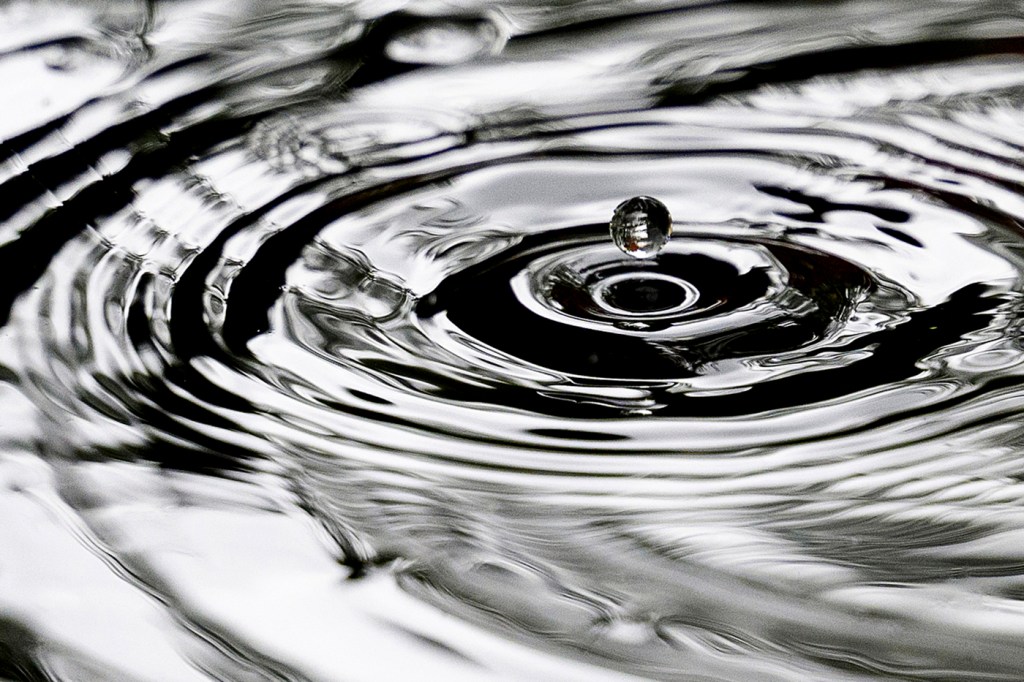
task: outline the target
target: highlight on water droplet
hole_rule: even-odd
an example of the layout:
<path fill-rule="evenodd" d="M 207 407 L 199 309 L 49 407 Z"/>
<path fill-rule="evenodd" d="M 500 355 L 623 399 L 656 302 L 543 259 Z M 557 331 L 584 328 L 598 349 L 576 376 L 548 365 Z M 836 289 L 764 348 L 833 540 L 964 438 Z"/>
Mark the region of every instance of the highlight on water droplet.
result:
<path fill-rule="evenodd" d="M 620 250 L 635 258 L 642 259 L 653 258 L 663 249 L 671 235 L 672 227 L 672 218 L 667 208 L 660 200 L 647 196 L 638 196 L 624 201 L 617 206 L 610 223 L 610 233 L 613 240 Z"/>
<path fill-rule="evenodd" d="M 489 16 L 410 19 L 408 24 L 395 32 L 385 48 L 385 54 L 392 60 L 403 63 L 418 64 L 449 65 L 462 63 L 500 53 L 507 42 L 508 35 L 499 22 Z"/>

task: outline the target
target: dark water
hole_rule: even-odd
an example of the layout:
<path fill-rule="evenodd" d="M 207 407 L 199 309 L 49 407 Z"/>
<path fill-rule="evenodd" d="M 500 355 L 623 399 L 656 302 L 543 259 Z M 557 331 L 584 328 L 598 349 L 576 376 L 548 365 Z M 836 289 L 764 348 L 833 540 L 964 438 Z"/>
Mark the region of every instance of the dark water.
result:
<path fill-rule="evenodd" d="M 381 1 L 265 3 L 209 0 L 141 2 L 0 2 L 0 678 L 12 680 L 944 680 L 1024 680 L 1024 6 L 1016 2 L 561 2 Z M 659 198 L 673 214 L 674 236 L 657 259 L 633 260 L 611 243 L 607 224 L 620 201 L 639 194 Z"/>

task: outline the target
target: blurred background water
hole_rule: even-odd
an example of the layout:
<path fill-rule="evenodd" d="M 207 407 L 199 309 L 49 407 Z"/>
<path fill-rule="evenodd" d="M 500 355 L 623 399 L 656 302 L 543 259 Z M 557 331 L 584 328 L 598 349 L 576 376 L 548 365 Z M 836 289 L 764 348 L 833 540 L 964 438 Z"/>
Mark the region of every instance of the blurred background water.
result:
<path fill-rule="evenodd" d="M 557 0 L 5 1 L 0 11 L 0 678 L 14 680 L 829 680 L 1024 680 L 1024 183 L 1024 3 L 1006 0 L 737 2 Z M 656 259 L 632 260 L 614 246 L 607 226 L 619 202 L 639 194 L 658 198 L 674 216 L 674 235 Z"/>

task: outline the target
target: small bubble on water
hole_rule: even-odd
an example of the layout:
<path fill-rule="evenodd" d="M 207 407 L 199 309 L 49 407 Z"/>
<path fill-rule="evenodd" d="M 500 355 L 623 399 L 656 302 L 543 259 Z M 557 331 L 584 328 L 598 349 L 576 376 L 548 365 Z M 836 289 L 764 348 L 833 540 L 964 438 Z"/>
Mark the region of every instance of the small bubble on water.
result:
<path fill-rule="evenodd" d="M 658 200 L 647 196 L 639 196 L 627 200 L 618 205 L 610 223 L 610 233 L 613 240 L 620 250 L 633 257 L 640 259 L 653 258 L 663 249 L 671 235 L 672 223 L 670 214 L 666 206 Z"/>

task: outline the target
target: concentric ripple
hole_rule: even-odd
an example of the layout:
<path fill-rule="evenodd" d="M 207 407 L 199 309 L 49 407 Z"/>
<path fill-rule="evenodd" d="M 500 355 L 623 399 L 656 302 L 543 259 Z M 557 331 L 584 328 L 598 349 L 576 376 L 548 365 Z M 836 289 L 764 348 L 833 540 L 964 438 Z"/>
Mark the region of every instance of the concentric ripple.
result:
<path fill-rule="evenodd" d="M 199 1 L 142 5 L 15 3 L 0 9 L 0 69 L 31 95 L 0 117 L 0 262 L 5 278 L 0 334 L 0 403 L 15 419 L 0 426 L 0 539 L 0 677 L 19 679 L 403 679 L 1020 680 L 1024 675 L 1024 574 L 1019 543 L 1024 531 L 1024 206 L 1023 21 L 1006 3 L 883 4 L 721 3 L 290 3 L 285 7 Z M 673 234 L 655 258 L 633 259 L 609 238 L 609 217 L 629 197 L 656 197 L 672 213 Z"/>

